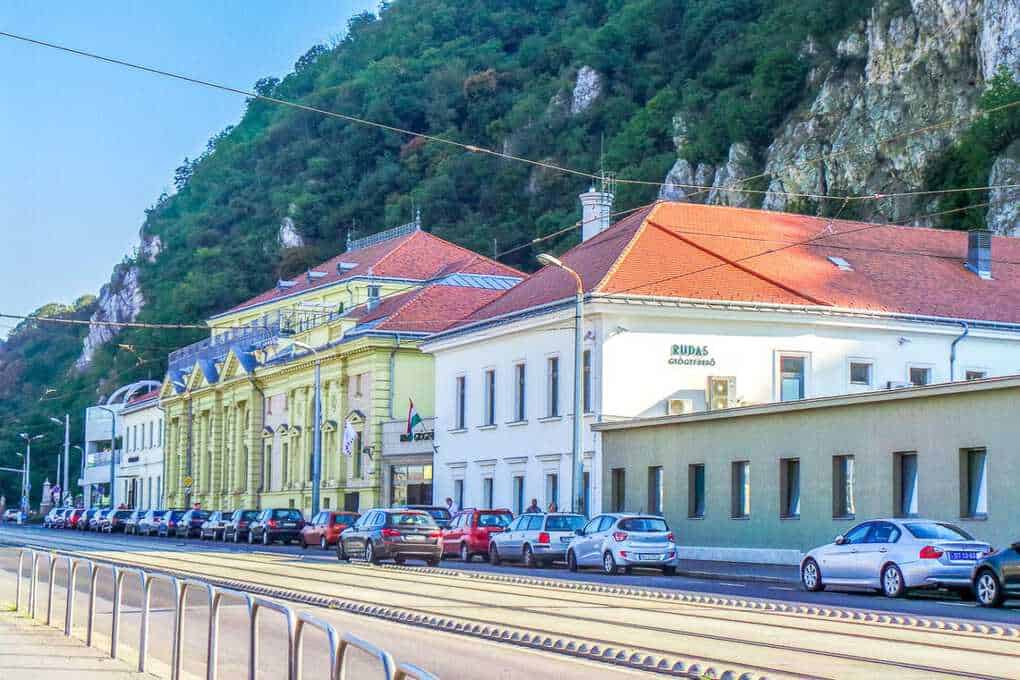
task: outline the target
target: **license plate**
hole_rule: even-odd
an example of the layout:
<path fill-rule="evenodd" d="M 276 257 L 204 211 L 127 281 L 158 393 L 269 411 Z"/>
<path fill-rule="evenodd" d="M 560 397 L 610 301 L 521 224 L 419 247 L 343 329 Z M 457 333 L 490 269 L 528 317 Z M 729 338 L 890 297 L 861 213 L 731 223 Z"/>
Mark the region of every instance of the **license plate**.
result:
<path fill-rule="evenodd" d="M 291 528 L 296 527 L 296 523 L 294 522 L 287 522 L 282 524 L 283 527 L 287 528 Z"/>
<path fill-rule="evenodd" d="M 949 555 L 951 560 L 956 561 L 973 561 L 977 559 L 977 552 L 950 552 Z"/>
<path fill-rule="evenodd" d="M 571 541 L 571 537 L 565 536 L 560 538 L 561 543 L 565 544 L 570 542 Z"/>
<path fill-rule="evenodd" d="M 662 556 L 661 554 L 639 554 L 639 559 L 646 560 L 661 560 Z"/>
<path fill-rule="evenodd" d="M 409 541 L 419 542 L 423 542 L 425 539 L 425 537 L 420 535 L 408 535 L 404 537 Z"/>

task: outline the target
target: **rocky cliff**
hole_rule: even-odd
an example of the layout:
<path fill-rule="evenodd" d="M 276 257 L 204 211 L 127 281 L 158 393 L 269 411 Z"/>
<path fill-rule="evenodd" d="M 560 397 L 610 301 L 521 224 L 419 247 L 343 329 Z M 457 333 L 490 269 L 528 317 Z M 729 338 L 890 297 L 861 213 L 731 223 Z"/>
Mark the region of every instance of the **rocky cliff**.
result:
<path fill-rule="evenodd" d="M 119 331 L 119 327 L 108 325 L 102 322 L 131 322 L 135 321 L 145 302 L 139 282 L 139 270 L 137 266 L 121 265 L 116 268 L 110 282 L 102 287 L 97 303 L 97 308 L 90 318 L 89 330 L 83 341 L 81 354 L 75 363 L 76 369 L 83 370 L 90 365 L 97 350 L 116 336 Z"/>

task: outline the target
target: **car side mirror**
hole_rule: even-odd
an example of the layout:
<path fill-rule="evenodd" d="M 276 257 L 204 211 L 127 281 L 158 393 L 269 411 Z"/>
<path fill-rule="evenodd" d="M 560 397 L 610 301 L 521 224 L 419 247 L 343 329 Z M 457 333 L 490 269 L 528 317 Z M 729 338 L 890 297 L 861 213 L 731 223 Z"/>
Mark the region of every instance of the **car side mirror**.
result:
<path fill-rule="evenodd" d="M 583 536 L 586 534 L 585 533 L 584 529 L 576 529 L 574 532 L 576 536 Z"/>
<path fill-rule="evenodd" d="M 1011 548 L 1015 551 L 1019 553 L 1020 553 L 1020 541 L 1018 541 L 1011 544 Z"/>
<path fill-rule="evenodd" d="M 835 545 L 843 545 L 846 541 L 845 537 L 842 534 L 835 537 L 834 542 Z"/>

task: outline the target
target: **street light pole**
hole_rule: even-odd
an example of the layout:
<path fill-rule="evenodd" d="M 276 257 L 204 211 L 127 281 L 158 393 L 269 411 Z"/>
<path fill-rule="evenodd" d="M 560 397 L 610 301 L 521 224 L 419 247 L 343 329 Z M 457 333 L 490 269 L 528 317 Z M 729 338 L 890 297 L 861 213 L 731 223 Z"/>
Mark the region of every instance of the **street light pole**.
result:
<path fill-rule="evenodd" d="M 20 437 L 26 441 L 26 449 L 24 465 L 23 484 L 22 510 L 27 514 L 30 504 L 30 472 L 31 450 L 31 442 L 42 438 L 46 435 L 42 434 L 32 436 L 26 433 L 20 433 Z"/>
<path fill-rule="evenodd" d="M 70 492 L 69 483 L 69 468 L 70 446 L 70 418 L 69 414 L 65 414 L 63 422 L 64 428 L 64 449 L 62 467 L 58 465 L 58 476 L 62 472 L 61 495 L 62 504 Z M 60 419 L 52 417 L 49 419 L 57 424 L 61 424 Z"/>
<path fill-rule="evenodd" d="M 584 485 L 582 453 L 581 449 L 583 420 L 583 368 L 582 364 L 583 340 L 582 334 L 583 326 L 583 305 L 584 291 L 583 282 L 578 273 L 553 256 L 544 253 L 537 256 L 538 261 L 545 265 L 558 267 L 572 275 L 576 285 L 574 323 L 574 390 L 572 446 L 571 452 L 572 484 L 571 511 L 582 514 L 584 510 Z"/>

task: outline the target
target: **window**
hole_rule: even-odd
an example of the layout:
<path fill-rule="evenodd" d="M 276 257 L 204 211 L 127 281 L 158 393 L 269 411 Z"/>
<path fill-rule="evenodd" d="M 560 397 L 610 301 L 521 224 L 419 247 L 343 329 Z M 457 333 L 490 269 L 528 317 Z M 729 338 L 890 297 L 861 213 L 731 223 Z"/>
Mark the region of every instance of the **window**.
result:
<path fill-rule="evenodd" d="M 738 461 L 731 464 L 731 517 L 737 519 L 750 518 L 750 461 Z"/>
<path fill-rule="evenodd" d="M 663 470 L 661 466 L 652 466 L 648 468 L 648 497 L 647 510 L 649 514 L 661 515 L 663 512 Z"/>
<path fill-rule="evenodd" d="M 322 507 L 326 509 L 330 509 L 330 499 L 327 495 L 322 498 Z"/>
<path fill-rule="evenodd" d="M 483 478 L 483 507 L 490 510 L 493 506 L 493 495 L 494 481 L 492 477 Z"/>
<path fill-rule="evenodd" d="M 780 516 L 787 519 L 800 517 L 800 459 L 788 458 L 780 460 L 780 479 L 781 499 Z"/>
<path fill-rule="evenodd" d="M 550 357 L 547 361 L 547 417 L 554 417 L 559 416 L 559 357 Z"/>
<path fill-rule="evenodd" d="M 363 462 L 362 458 L 363 444 L 363 433 L 359 431 L 355 434 L 354 448 L 352 453 L 353 469 L 353 478 L 362 478 L 363 474 Z"/>
<path fill-rule="evenodd" d="M 835 455 L 832 460 L 832 483 L 833 505 L 832 513 L 834 518 L 853 518 L 855 514 L 854 483 L 854 464 L 855 460 L 853 455 Z"/>
<path fill-rule="evenodd" d="M 455 429 L 465 429 L 466 425 L 466 376 L 457 376 L 455 383 Z"/>
<path fill-rule="evenodd" d="M 284 487 L 288 484 L 290 473 L 289 450 L 289 442 L 282 442 L 281 459 L 281 463 L 282 483 Z"/>
<path fill-rule="evenodd" d="M 519 515 L 523 512 L 525 505 L 524 497 L 525 493 L 524 476 L 518 475 L 513 477 L 512 482 L 512 491 L 513 509 L 514 513 Z"/>
<path fill-rule="evenodd" d="M 545 494 L 547 504 L 555 504 L 558 510 L 558 474 L 554 473 L 550 473 L 545 476 L 546 484 Z"/>
<path fill-rule="evenodd" d="M 272 452 L 273 448 L 271 441 L 265 444 L 264 459 L 264 477 L 261 491 L 271 491 Z"/>
<path fill-rule="evenodd" d="M 464 506 L 464 479 L 454 479 L 454 486 L 453 499 L 458 509 L 462 509 Z"/>
<path fill-rule="evenodd" d="M 865 543 L 875 523 L 867 522 L 853 528 L 844 535 L 843 545 L 852 545 Z"/>
<path fill-rule="evenodd" d="M 987 377 L 987 371 L 983 370 L 976 369 L 966 370 L 965 376 L 966 380 L 974 380 L 983 379 Z"/>
<path fill-rule="evenodd" d="M 152 448 L 154 444 L 154 424 L 151 420 L 148 425 L 148 444 L 149 448 Z"/>
<path fill-rule="evenodd" d="M 790 401 L 803 399 L 805 395 L 805 377 L 806 357 L 801 355 L 780 355 L 780 401 Z"/>
<path fill-rule="evenodd" d="M 484 407 L 485 419 L 484 424 L 490 426 L 495 424 L 495 403 L 496 377 L 495 370 L 492 369 L 485 371 L 485 400 Z"/>
<path fill-rule="evenodd" d="M 592 377 L 591 354 L 591 350 L 584 350 L 582 354 L 583 401 L 583 413 L 592 413 Z"/>
<path fill-rule="evenodd" d="M 868 386 L 872 385 L 873 364 L 871 362 L 859 361 L 851 361 L 849 367 L 849 376 L 851 385 Z"/>
<path fill-rule="evenodd" d="M 611 472 L 611 503 L 613 512 L 623 512 L 625 507 L 625 468 L 614 468 Z"/>
<path fill-rule="evenodd" d="M 590 499 L 591 495 L 590 490 L 590 472 L 586 469 L 583 473 L 583 495 L 582 497 L 583 513 L 586 516 L 590 515 Z"/>
<path fill-rule="evenodd" d="M 910 366 L 908 372 L 909 383 L 916 386 L 921 386 L 930 384 L 932 380 L 932 370 L 930 367 Z"/>
<path fill-rule="evenodd" d="M 918 515 L 918 458 L 916 452 L 901 452 L 894 454 L 894 509 L 897 517 L 914 517 Z"/>
<path fill-rule="evenodd" d="M 377 301 L 380 297 L 380 286 L 376 285 L 369 285 L 367 288 L 367 293 L 369 301 Z"/>
<path fill-rule="evenodd" d="M 164 424 L 162 419 L 159 419 L 158 431 L 157 444 L 161 446 L 163 442 L 163 426 Z"/>
<path fill-rule="evenodd" d="M 703 518 L 705 515 L 706 496 L 705 498 L 705 464 L 691 464 L 688 468 L 688 518 Z"/>
<path fill-rule="evenodd" d="M 960 459 L 960 479 L 961 517 L 968 518 L 986 518 L 988 513 L 987 494 L 987 455 L 985 449 L 969 449 L 961 451 Z"/>
<path fill-rule="evenodd" d="M 526 375 L 526 367 L 525 363 L 519 363 L 515 365 L 515 384 L 514 388 L 515 392 L 514 420 L 520 422 L 526 419 L 525 397 Z"/>

